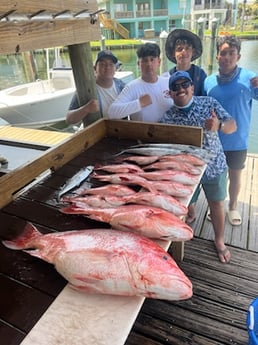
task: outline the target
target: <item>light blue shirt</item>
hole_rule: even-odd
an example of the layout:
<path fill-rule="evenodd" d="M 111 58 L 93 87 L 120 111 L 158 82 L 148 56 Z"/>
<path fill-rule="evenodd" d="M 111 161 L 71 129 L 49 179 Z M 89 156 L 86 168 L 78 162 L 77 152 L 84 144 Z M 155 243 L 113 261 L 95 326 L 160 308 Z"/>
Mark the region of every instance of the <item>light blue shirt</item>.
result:
<path fill-rule="evenodd" d="M 220 132 L 220 137 L 224 151 L 229 151 L 246 150 L 248 146 L 248 140 L 250 128 L 251 117 L 252 101 L 253 99 L 258 100 L 258 88 L 252 88 L 249 80 L 257 75 L 253 72 L 243 68 L 240 68 L 235 78 L 229 82 L 224 84 L 219 84 L 217 78 L 216 74 L 207 77 L 204 83 L 204 89 L 207 95 L 213 97 L 218 100 L 223 107 L 236 121 L 237 127 L 237 131 L 231 134 L 225 134 Z"/>

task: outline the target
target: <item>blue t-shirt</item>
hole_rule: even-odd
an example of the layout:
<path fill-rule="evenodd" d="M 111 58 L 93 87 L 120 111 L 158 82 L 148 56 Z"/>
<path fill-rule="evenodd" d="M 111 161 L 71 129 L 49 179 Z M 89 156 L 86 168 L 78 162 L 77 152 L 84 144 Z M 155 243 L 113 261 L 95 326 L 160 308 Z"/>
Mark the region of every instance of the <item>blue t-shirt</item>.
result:
<path fill-rule="evenodd" d="M 250 128 L 251 117 L 252 99 L 258 100 L 258 88 L 251 87 L 250 82 L 251 78 L 255 77 L 255 73 L 244 68 L 240 68 L 234 79 L 224 84 L 219 84 L 217 78 L 216 74 L 207 77 L 204 83 L 204 89 L 207 95 L 213 97 L 218 100 L 225 110 L 235 119 L 237 126 L 237 131 L 231 134 L 225 134 L 221 132 L 219 133 L 224 151 L 229 151 L 246 150 L 248 146 L 248 140 Z"/>
<path fill-rule="evenodd" d="M 219 120 L 224 121 L 232 118 L 214 98 L 205 96 L 193 96 L 193 101 L 190 107 L 186 109 L 180 109 L 173 105 L 165 114 L 159 122 L 179 125 L 203 127 L 203 148 L 210 152 L 214 155 L 209 162 L 204 175 L 209 180 L 216 178 L 227 169 L 226 161 L 222 146 L 217 131 L 209 131 L 205 129 L 205 120 L 211 117 L 211 110 L 214 110 Z"/>

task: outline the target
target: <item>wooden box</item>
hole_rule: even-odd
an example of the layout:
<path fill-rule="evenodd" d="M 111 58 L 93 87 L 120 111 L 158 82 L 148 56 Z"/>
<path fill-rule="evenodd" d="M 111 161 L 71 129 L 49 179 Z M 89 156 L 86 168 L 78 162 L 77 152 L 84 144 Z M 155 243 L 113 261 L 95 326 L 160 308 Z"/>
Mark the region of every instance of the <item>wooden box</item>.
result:
<path fill-rule="evenodd" d="M 0 187 L 1 193 L 0 208 L 4 206 L 13 200 L 17 192 L 30 183 L 41 174 L 49 169 L 53 172 L 57 170 L 62 166 L 104 138 L 116 138 L 121 140 L 125 139 L 129 139 L 137 143 L 138 139 L 144 142 L 163 142 L 183 144 L 189 144 L 197 146 L 202 146 L 202 128 L 196 127 L 177 126 L 173 125 L 117 120 L 107 120 L 101 119 L 83 130 L 79 132 L 55 147 L 51 148 L 43 153 L 42 156 L 11 172 L 0 178 Z M 119 146 L 116 151 L 119 152 Z"/>

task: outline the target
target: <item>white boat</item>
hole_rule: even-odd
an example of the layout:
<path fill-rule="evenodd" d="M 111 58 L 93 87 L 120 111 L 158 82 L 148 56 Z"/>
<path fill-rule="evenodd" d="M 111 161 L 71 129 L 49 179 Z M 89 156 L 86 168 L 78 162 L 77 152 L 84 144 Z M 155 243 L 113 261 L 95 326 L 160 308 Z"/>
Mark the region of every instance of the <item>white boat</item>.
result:
<path fill-rule="evenodd" d="M 46 127 L 65 120 L 66 115 L 70 102 L 75 91 L 75 85 L 72 70 L 71 68 L 58 68 L 50 70 L 50 78 L 46 80 L 41 80 L 12 87 L 0 91 L 0 119 L 5 120 L 0 122 L 0 125 L 6 122 L 13 126 L 19 127 L 36 128 Z M 126 83 L 134 78 L 133 72 L 128 71 L 117 71 L 115 77 L 124 80 Z"/>

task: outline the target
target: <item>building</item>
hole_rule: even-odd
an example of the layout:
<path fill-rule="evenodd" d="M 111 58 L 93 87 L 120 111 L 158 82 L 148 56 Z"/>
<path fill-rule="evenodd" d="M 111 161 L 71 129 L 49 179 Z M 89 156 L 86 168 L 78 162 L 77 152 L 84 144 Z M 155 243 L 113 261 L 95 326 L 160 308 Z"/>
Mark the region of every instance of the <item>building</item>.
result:
<path fill-rule="evenodd" d="M 224 23 L 228 14 L 225 0 L 136 0 L 98 0 L 98 7 L 105 11 L 99 15 L 102 26 L 102 31 L 104 36 L 109 39 L 114 38 L 149 38 L 158 37 L 160 33 L 164 30 L 168 32 L 176 28 L 184 28 L 196 31 L 198 20 L 205 23 L 205 27 L 211 29 L 214 18 L 220 23 Z"/>

